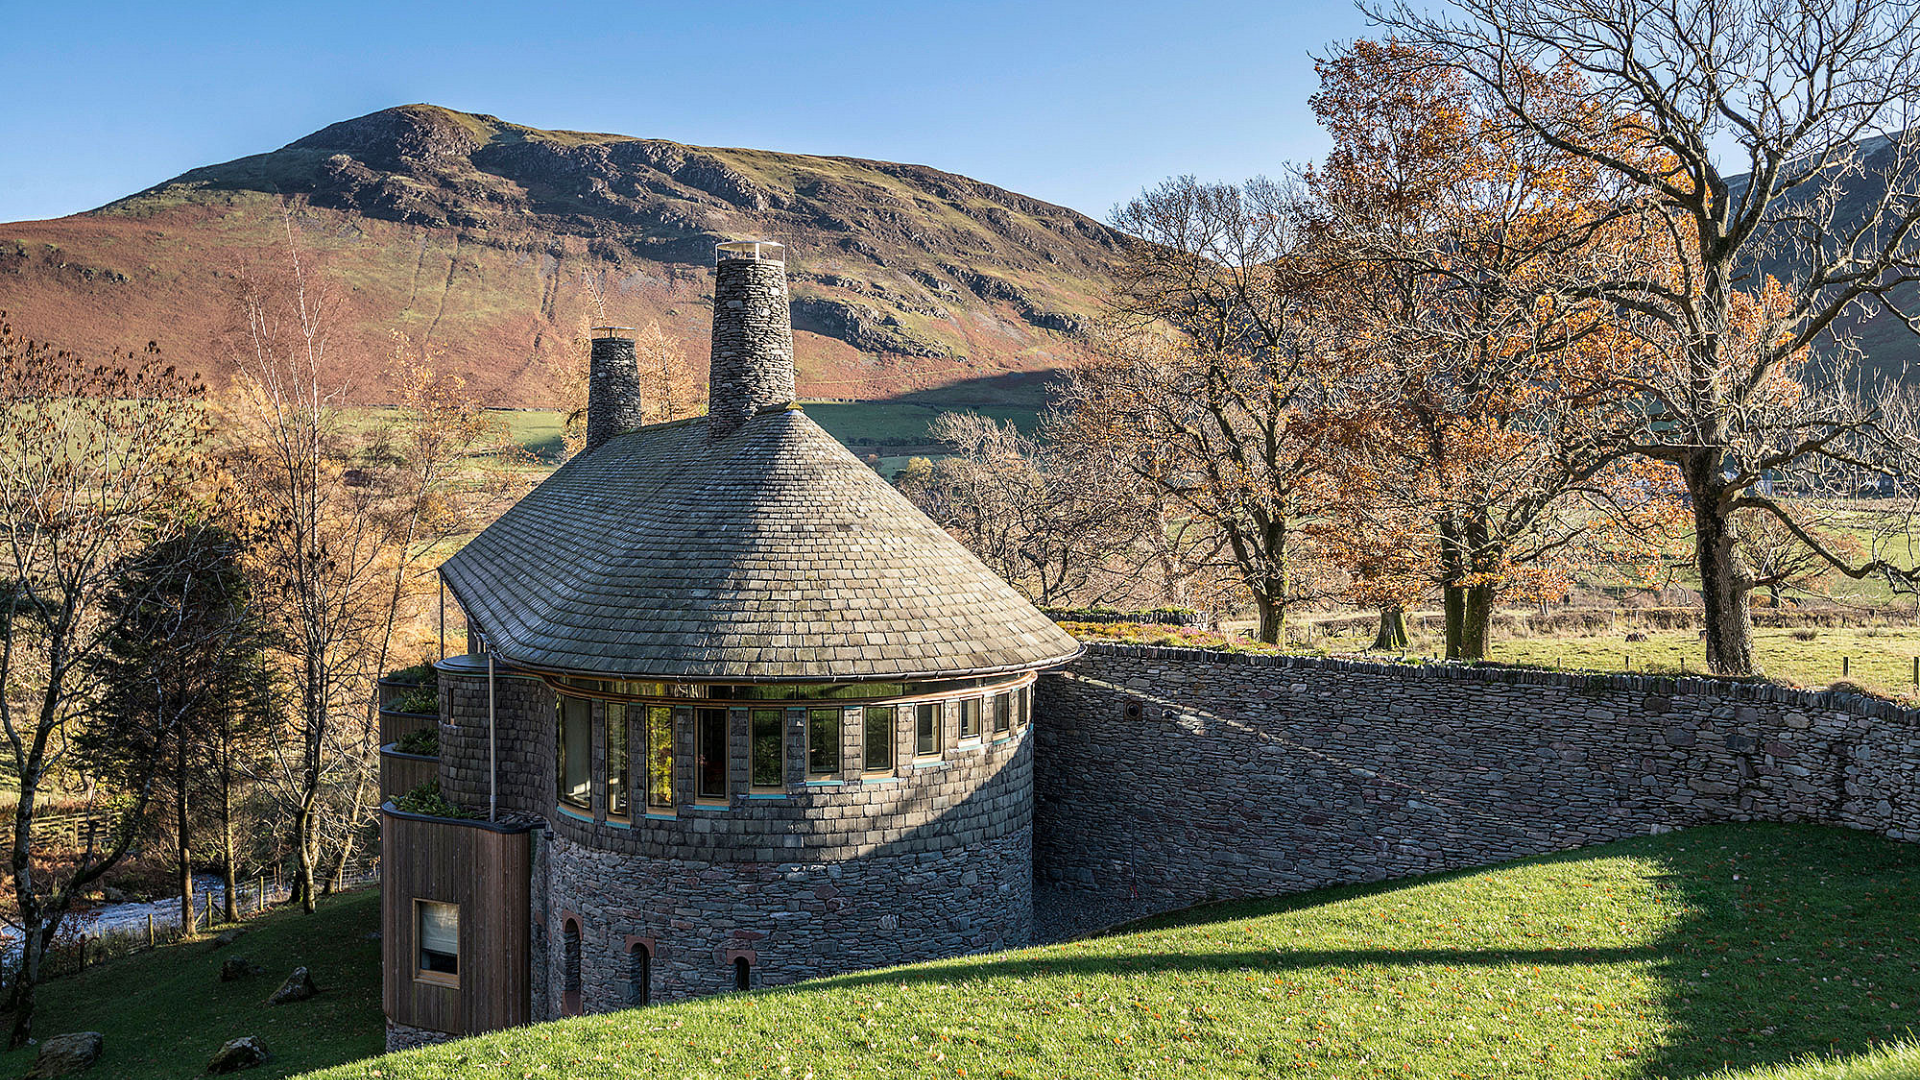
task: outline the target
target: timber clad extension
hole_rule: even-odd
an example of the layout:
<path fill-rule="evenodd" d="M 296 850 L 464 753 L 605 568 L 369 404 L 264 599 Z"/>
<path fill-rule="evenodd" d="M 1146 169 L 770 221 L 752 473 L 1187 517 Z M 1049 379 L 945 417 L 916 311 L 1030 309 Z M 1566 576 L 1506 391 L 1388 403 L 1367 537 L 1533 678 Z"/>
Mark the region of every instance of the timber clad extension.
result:
<path fill-rule="evenodd" d="M 621 431 L 641 414 L 629 347 L 596 341 L 589 445 L 441 567 L 442 579 L 466 616 L 472 653 L 440 662 L 440 754 L 432 769 L 446 799 L 493 824 L 385 812 L 383 900 L 389 1045 L 397 1047 L 537 1020 L 1024 943 L 1032 931 L 1032 696 L 1035 673 L 1076 657 L 1079 646 L 795 406 L 783 250 L 769 241 L 720 245 L 709 416 Z M 392 785 L 424 774 L 396 756 L 386 771 Z"/>

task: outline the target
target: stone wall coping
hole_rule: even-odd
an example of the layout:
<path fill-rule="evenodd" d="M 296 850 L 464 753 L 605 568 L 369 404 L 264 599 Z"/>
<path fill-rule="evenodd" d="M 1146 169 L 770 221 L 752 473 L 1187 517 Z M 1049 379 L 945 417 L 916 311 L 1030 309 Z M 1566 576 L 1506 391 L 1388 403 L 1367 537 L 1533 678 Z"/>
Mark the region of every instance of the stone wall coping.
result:
<path fill-rule="evenodd" d="M 544 824 L 538 821 L 488 821 L 481 819 L 460 819 L 421 814 L 399 810 L 390 799 L 381 804 L 382 814 L 400 819 L 433 823 L 450 826 L 471 827 L 503 834 L 514 834 L 530 832 Z"/>
<path fill-rule="evenodd" d="M 434 666 L 440 672 L 465 676 L 484 676 L 489 672 L 485 654 L 454 654 L 436 662 Z M 539 673 L 516 667 L 507 661 L 496 656 L 493 673 L 498 678 L 540 679 Z"/>
<path fill-rule="evenodd" d="M 1209 663 L 1348 674 L 1592 690 L 1637 692 L 1657 696 L 1709 696 L 1735 702 L 1765 702 L 1815 710 L 1832 711 L 1920 727 L 1920 711 L 1877 697 L 1845 691 L 1796 689 L 1767 682 L 1695 676 L 1673 676 L 1525 668 L 1485 663 L 1384 661 L 1265 653 L 1240 653 L 1201 648 L 1141 645 L 1116 642 L 1086 642 L 1088 654 L 1183 663 Z"/>

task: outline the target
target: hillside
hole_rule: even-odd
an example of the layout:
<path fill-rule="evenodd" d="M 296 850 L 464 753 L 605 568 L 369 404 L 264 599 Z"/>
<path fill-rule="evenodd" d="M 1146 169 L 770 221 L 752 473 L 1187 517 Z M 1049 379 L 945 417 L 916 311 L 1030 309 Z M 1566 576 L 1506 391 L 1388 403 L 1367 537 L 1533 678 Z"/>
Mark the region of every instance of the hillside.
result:
<path fill-rule="evenodd" d="M 1071 333 L 1096 306 L 1118 235 L 1078 213 L 927 166 L 684 145 L 619 135 L 540 130 L 428 105 L 410 105 L 338 123 L 267 153 L 194 170 L 97 210 L 61 219 L 0 225 L 0 305 L 26 333 L 75 349 L 134 348 L 154 339 L 173 357 L 217 379 L 228 366 L 221 335 L 230 324 L 230 280 L 241 263 L 273 258 L 285 199 L 304 243 L 317 250 L 345 286 L 334 361 L 354 400 L 376 401 L 391 329 L 431 345 L 494 405 L 545 405 L 570 370 L 602 290 L 608 319 L 628 325 L 656 318 L 684 341 L 697 371 L 705 371 L 712 246 L 718 239 L 765 235 L 787 243 L 801 389 L 804 396 L 869 399 L 946 387 L 947 400 L 1031 400 L 1040 381 L 1018 376 L 1055 368 L 1072 354 Z"/>
<path fill-rule="evenodd" d="M 1770 1070 L 1805 1058 L 1871 1055 L 1876 1045 L 1908 1038 L 1920 996 L 1920 848 L 1860 833 L 1807 826 L 1730 825 L 1652 836 L 1481 870 L 1196 910 L 1123 935 L 813 981 L 792 987 L 543 1024 L 342 1066 L 321 1077 L 414 1080 L 470 1076 L 482 1068 L 513 1076 L 1029 1077 L 1327 1076 L 1348 1080 L 1514 1076 L 1555 1080 L 1719 1076 L 1722 1069 L 1755 1070 L 1752 1080 L 1912 1076 L 1912 1051 L 1836 1069 Z"/>

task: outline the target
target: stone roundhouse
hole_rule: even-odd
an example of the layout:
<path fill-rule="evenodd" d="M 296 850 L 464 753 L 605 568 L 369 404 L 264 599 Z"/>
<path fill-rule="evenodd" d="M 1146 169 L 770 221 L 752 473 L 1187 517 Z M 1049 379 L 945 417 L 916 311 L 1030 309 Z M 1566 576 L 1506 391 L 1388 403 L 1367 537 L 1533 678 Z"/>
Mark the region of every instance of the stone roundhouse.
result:
<path fill-rule="evenodd" d="M 405 813 L 389 801 L 383 816 L 385 1001 L 391 1047 L 538 1020 L 1024 943 L 1032 927 L 1033 685 L 1038 672 L 1076 657 L 1080 647 L 796 407 L 783 253 L 776 243 L 723 243 L 717 255 L 710 408 L 705 417 L 640 427 L 632 342 L 609 327 L 593 341 L 586 447 L 441 567 L 442 580 L 468 620 L 469 652 L 441 662 L 438 782 L 465 819 Z"/>

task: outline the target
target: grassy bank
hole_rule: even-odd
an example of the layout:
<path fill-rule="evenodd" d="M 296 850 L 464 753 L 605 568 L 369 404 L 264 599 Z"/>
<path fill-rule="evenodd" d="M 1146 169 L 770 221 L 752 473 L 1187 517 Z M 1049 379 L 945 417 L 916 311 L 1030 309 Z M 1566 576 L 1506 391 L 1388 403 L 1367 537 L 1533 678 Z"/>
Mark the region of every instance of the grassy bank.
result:
<path fill-rule="evenodd" d="M 1459 1077 L 1620 1078 L 1700 1076 L 1864 1053 L 1909 1031 L 1920 996 L 1920 849 L 1856 833 L 1812 827 L 1727 826 L 1635 840 L 1483 870 L 1194 911 L 1121 936 L 834 978 L 788 988 L 545 1024 L 336 1068 L 321 1077 L 414 1080 L 473 1076 L 874 1077 L 1087 1077 L 1302 1076 L 1452 1080 Z"/>
<path fill-rule="evenodd" d="M 214 1052 L 229 1038 L 257 1035 L 274 1055 L 271 1062 L 244 1075 L 267 1080 L 377 1054 L 384 1048 L 384 1023 L 381 1011 L 379 941 L 366 939 L 379 925 L 378 889 L 366 889 L 323 900 L 312 917 L 288 908 L 249 920 L 247 933 L 228 949 L 214 949 L 207 937 L 104 963 L 76 976 L 51 981 L 41 988 L 35 1027 L 39 1037 L 89 1029 L 105 1034 L 104 1054 L 87 1080 L 156 1080 L 201 1076 Z M 295 967 L 307 966 L 321 993 L 311 1000 L 270 1008 L 263 1003 Z M 224 984 L 217 977 L 223 960 L 238 955 L 263 967 L 266 973 Z M 29 1068 L 36 1050 L 30 1047 L 0 1055 L 0 1075 L 19 1076 Z"/>

